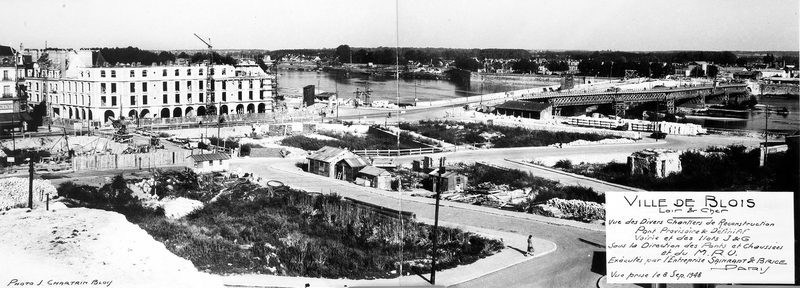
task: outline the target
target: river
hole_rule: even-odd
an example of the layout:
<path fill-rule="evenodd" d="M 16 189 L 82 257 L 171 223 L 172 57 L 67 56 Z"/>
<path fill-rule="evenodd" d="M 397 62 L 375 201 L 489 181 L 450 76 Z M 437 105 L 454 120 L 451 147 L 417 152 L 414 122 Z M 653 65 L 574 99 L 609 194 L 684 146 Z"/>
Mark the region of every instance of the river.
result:
<path fill-rule="evenodd" d="M 742 129 L 746 130 L 763 131 L 765 128 L 772 132 L 787 133 L 792 133 L 800 128 L 800 102 L 796 99 L 761 97 L 758 103 L 770 106 L 771 110 L 779 110 L 785 107 L 789 113 L 784 115 L 780 115 L 774 112 L 770 112 L 768 116 L 769 123 L 767 123 L 767 116 L 764 110 L 750 110 L 746 119 L 725 118 L 714 118 L 710 117 L 704 118 L 689 118 L 685 122 L 699 124 L 707 128 Z"/>
<path fill-rule="evenodd" d="M 399 79 L 399 81 L 392 77 L 387 77 L 353 74 L 349 77 L 330 73 L 322 72 L 287 70 L 278 70 L 278 94 L 289 97 L 302 95 L 302 88 L 308 85 L 315 85 L 317 92 L 334 92 L 338 90 L 341 99 L 354 98 L 356 89 L 363 91 L 367 87 L 372 91 L 370 100 L 385 100 L 395 103 L 398 89 L 401 103 L 415 103 L 415 96 L 418 101 L 431 101 L 448 99 L 485 94 L 532 88 L 528 86 L 521 86 L 493 83 L 487 83 L 483 85 L 471 85 L 443 80 L 413 79 Z"/>
<path fill-rule="evenodd" d="M 302 95 L 302 88 L 308 85 L 315 85 L 317 92 L 333 92 L 338 91 L 341 98 L 354 98 L 356 89 L 362 91 L 367 87 L 372 91 L 370 100 L 387 100 L 392 103 L 396 102 L 396 92 L 399 88 L 400 103 L 415 103 L 415 97 L 419 101 L 431 101 L 502 92 L 532 88 L 528 86 L 512 85 L 496 83 L 476 84 L 471 85 L 443 80 L 413 79 L 399 79 L 399 86 L 396 78 L 353 74 L 349 77 L 342 75 L 323 72 L 288 70 L 278 70 L 278 94 L 290 97 L 298 97 Z M 770 113 L 768 130 L 776 132 L 792 132 L 800 128 L 800 106 L 797 99 L 774 98 L 761 98 L 760 104 L 770 105 L 774 109 L 785 107 L 789 110 L 789 115 L 779 115 L 775 113 Z M 760 131 L 764 131 L 766 119 L 763 111 L 751 111 L 747 119 L 719 118 L 689 118 L 685 122 L 699 124 L 709 128 L 742 129 Z M 544 84 L 537 87 L 548 85 Z"/>

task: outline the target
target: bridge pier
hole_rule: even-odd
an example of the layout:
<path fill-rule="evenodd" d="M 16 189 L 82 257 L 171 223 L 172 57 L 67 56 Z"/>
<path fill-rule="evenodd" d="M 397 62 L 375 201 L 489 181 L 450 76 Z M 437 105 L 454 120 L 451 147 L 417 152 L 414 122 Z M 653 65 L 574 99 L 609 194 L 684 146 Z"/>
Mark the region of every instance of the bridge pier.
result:
<path fill-rule="evenodd" d="M 667 99 L 665 105 L 666 103 L 666 106 L 668 113 L 673 114 L 676 112 L 675 103 L 675 99 L 673 98 L 669 99 Z"/>
<path fill-rule="evenodd" d="M 614 103 L 615 115 L 619 117 L 624 117 L 628 108 L 628 104 L 623 102 L 616 102 Z"/>

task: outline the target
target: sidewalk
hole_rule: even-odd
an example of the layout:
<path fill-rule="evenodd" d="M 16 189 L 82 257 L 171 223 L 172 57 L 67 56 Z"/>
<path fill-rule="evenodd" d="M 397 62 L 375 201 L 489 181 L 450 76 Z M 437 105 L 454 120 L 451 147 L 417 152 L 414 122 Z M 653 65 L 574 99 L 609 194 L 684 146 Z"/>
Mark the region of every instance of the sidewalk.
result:
<path fill-rule="evenodd" d="M 543 256 L 558 249 L 556 244 L 542 239 L 534 238 L 534 255 L 525 257 L 524 252 L 527 248 L 527 236 L 511 233 L 454 224 L 440 221 L 440 226 L 456 227 L 488 237 L 498 239 L 502 239 L 507 247 L 498 253 L 470 264 L 436 272 L 436 285 L 444 287 L 460 284 L 520 263 Z M 403 271 L 406 276 L 392 279 L 361 280 L 345 279 L 330 279 L 303 277 L 295 277 L 264 275 L 245 275 L 221 276 L 223 283 L 229 287 L 303 287 L 307 284 L 311 287 L 343 287 L 366 286 L 428 286 L 432 285 L 427 281 L 431 274 L 419 275 Z M 433 225 L 433 220 L 420 218 L 418 221 Z"/>

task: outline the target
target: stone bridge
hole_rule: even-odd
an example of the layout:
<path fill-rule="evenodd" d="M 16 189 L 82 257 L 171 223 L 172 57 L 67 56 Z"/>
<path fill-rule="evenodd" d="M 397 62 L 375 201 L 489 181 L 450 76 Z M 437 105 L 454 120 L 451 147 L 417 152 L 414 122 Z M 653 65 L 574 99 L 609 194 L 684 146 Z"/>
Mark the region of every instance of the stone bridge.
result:
<path fill-rule="evenodd" d="M 617 115 L 622 115 L 629 106 L 649 102 L 665 102 L 669 112 L 674 114 L 676 105 L 691 101 L 705 104 L 706 98 L 721 97 L 726 102 L 732 95 L 736 97 L 746 95 L 747 89 L 747 84 L 713 85 L 678 88 L 674 88 L 643 90 L 631 90 L 600 92 L 553 92 L 525 94 L 518 99 L 527 101 L 544 102 L 552 104 L 556 115 L 561 107 L 587 105 L 610 104 L 614 106 Z"/>

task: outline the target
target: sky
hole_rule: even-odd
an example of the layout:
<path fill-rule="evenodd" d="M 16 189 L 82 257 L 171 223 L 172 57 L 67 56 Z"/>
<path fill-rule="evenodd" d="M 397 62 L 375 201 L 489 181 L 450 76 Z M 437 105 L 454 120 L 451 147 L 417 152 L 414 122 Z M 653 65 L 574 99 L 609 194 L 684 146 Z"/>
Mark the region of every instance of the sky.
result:
<path fill-rule="evenodd" d="M 132 46 L 152 50 L 205 49 L 204 45 L 193 33 L 210 40 L 215 49 L 268 49 L 335 48 L 343 43 L 352 47 L 380 47 L 511 48 L 534 50 L 610 50 L 633 51 L 696 50 L 733 51 L 798 51 L 800 44 L 800 1 L 794 0 L 611 0 L 314 0 L 194 0 L 190 1 L 128 0 L 3 0 L 0 4 L 3 15 L 0 19 L 0 45 L 30 48 L 52 47 L 65 48 Z"/>

